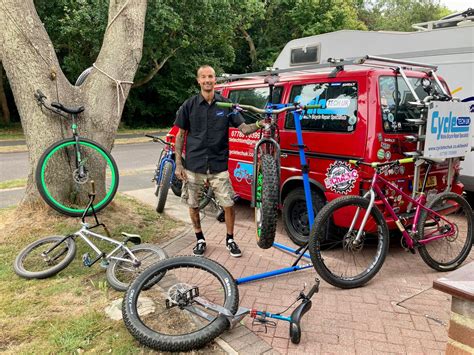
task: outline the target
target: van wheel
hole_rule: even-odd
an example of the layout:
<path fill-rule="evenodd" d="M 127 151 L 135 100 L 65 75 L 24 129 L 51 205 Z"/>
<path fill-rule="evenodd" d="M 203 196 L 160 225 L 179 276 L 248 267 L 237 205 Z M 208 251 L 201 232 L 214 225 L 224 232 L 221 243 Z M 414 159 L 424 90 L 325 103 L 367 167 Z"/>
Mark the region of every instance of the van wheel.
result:
<path fill-rule="evenodd" d="M 283 207 L 282 214 L 284 226 L 287 233 L 291 240 L 296 244 L 301 246 L 308 243 L 310 230 L 305 196 L 304 187 L 298 187 L 291 191 L 286 197 L 283 203 Z M 325 205 L 323 198 L 316 192 L 312 190 L 311 192 L 313 208 L 315 218 L 319 210 Z"/>

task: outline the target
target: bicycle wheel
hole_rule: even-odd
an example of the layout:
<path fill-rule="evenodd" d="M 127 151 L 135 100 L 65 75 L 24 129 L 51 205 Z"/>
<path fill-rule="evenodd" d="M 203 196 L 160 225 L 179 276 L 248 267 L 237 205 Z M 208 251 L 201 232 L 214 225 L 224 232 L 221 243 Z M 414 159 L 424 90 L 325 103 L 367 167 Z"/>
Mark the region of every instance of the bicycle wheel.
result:
<path fill-rule="evenodd" d="M 49 277 L 56 274 L 68 266 L 75 256 L 76 250 L 76 246 L 75 242 L 72 238 L 68 238 L 58 245 L 46 255 L 42 255 L 65 237 L 63 236 L 51 236 L 33 242 L 22 250 L 15 259 L 14 264 L 14 270 L 16 274 L 24 278 L 31 279 L 40 279 Z"/>
<path fill-rule="evenodd" d="M 255 217 L 257 229 L 257 245 L 264 250 L 270 248 L 273 244 L 275 237 L 278 213 L 278 200 L 279 178 L 277 166 L 275 159 L 272 155 L 267 154 L 263 154 L 257 167 L 256 182 Z"/>
<path fill-rule="evenodd" d="M 382 214 L 376 206 L 373 207 L 363 228 L 361 223 L 367 211 L 369 204 L 367 199 L 356 196 L 346 196 L 334 200 L 322 208 L 315 220 L 309 239 L 309 248 L 311 259 L 316 270 L 323 279 L 332 285 L 341 288 L 353 288 L 362 286 L 377 274 L 383 264 L 389 248 L 389 231 Z M 356 237 L 359 231 L 361 232 L 360 242 L 356 243 Z"/>
<path fill-rule="evenodd" d="M 125 295 L 122 311 L 124 322 L 130 333 L 141 343 L 147 346 L 160 351 L 188 351 L 205 345 L 219 335 L 229 327 L 229 323 L 225 316 L 212 308 L 212 304 L 225 308 L 233 314 L 237 311 L 239 298 L 237 286 L 233 278 L 224 267 L 209 259 L 190 256 L 178 256 L 160 262 L 147 269 L 134 280 Z M 145 312 L 137 307 L 144 300 L 151 300 L 153 303 L 151 311 Z M 165 275 L 146 291 L 144 287 L 155 279 L 157 275 Z"/>
<path fill-rule="evenodd" d="M 171 182 L 173 171 L 173 166 L 171 162 L 168 161 L 163 164 L 161 179 L 158 186 L 157 184 L 157 201 L 158 199 L 156 210 L 159 214 L 163 212 Z"/>
<path fill-rule="evenodd" d="M 199 201 L 199 209 L 202 210 L 205 208 L 214 197 L 214 193 L 212 189 L 209 185 L 205 185 L 202 190 Z"/>
<path fill-rule="evenodd" d="M 101 146 L 97 143 L 84 138 L 80 138 L 79 145 L 79 151 L 84 174 L 80 176 L 79 169 L 76 165 L 75 151 L 76 143 L 73 139 L 68 139 L 57 142 L 48 148 L 39 159 L 35 175 L 38 191 L 47 204 L 60 213 L 76 217 L 82 215 L 89 200 L 88 195 L 91 191 L 90 181 L 95 181 L 96 195 L 94 206 L 95 210 L 99 211 L 108 205 L 112 200 L 118 188 L 119 178 L 118 170 L 115 162 L 111 155 Z M 90 209 L 88 215 L 93 214 Z"/>
<path fill-rule="evenodd" d="M 126 291 L 132 281 L 144 270 L 151 265 L 167 258 L 167 255 L 163 249 L 157 246 L 149 244 L 139 244 L 141 245 L 136 245 L 129 248 L 137 259 L 141 262 L 139 265 L 133 265 L 131 261 L 131 257 L 128 252 L 124 252 L 117 257 L 125 260 L 120 260 L 112 259 L 109 264 L 106 271 L 106 277 L 108 282 L 112 288 L 120 292 Z"/>
<path fill-rule="evenodd" d="M 461 196 L 451 192 L 439 194 L 430 202 L 426 206 L 441 215 L 447 220 L 443 220 L 434 214 L 423 210 L 418 223 L 417 227 L 419 235 L 419 240 L 430 238 L 445 234 L 449 234 L 446 237 L 434 240 L 418 248 L 420 255 L 425 263 L 437 271 L 450 271 L 455 269 L 462 264 L 469 254 L 473 243 L 473 212 L 468 202 Z M 455 230 L 452 231 L 447 221 L 453 223 Z"/>
<path fill-rule="evenodd" d="M 171 189 L 176 196 L 180 197 L 182 193 L 182 181 L 177 178 L 175 174 L 173 174 L 171 181 Z"/>

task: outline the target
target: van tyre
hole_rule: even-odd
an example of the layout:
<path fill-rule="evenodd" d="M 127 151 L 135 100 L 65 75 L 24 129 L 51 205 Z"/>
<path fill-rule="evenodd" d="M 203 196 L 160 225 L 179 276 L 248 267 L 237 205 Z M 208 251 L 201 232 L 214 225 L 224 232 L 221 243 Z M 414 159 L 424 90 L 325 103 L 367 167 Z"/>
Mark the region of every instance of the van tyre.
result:
<path fill-rule="evenodd" d="M 172 175 L 173 171 L 173 167 L 172 163 L 168 161 L 164 163 L 163 168 L 160 184 L 157 187 L 157 199 L 158 199 L 156 211 L 159 213 L 163 212 L 171 182 Z"/>
<path fill-rule="evenodd" d="M 273 244 L 275 237 L 278 214 L 279 176 L 276 162 L 274 156 L 265 153 L 261 158 L 260 165 L 257 170 L 255 215 L 255 219 L 257 227 L 257 245 L 264 250 L 270 248 Z"/>
<path fill-rule="evenodd" d="M 282 216 L 285 229 L 287 234 L 294 243 L 300 246 L 306 245 L 309 239 L 310 229 L 304 187 L 297 187 L 288 193 L 283 203 Z M 324 207 L 324 199 L 315 191 L 311 190 L 311 196 L 314 213 L 314 217 L 316 217 L 317 213 Z"/>

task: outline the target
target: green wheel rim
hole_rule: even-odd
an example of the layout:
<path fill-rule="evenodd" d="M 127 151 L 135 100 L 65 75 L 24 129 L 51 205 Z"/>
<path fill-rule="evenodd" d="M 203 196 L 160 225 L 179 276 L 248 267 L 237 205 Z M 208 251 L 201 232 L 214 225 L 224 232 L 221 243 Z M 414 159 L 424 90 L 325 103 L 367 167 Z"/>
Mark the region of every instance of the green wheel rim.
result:
<path fill-rule="evenodd" d="M 69 212 L 76 213 L 82 213 L 85 209 L 79 209 L 71 208 L 60 203 L 51 195 L 46 185 L 45 180 L 45 171 L 47 164 L 49 160 L 58 150 L 77 143 L 73 141 L 69 141 L 57 146 L 47 155 L 41 168 L 41 184 L 45 193 L 50 201 L 55 205 L 64 210 Z M 113 163 L 104 151 L 95 145 L 88 142 L 80 141 L 79 144 L 90 147 L 94 150 L 99 152 L 106 161 L 111 171 L 111 187 L 102 200 L 98 203 L 94 204 L 94 208 L 99 209 L 104 205 L 114 191 L 114 187 L 116 183 L 116 177 L 115 170 L 113 167 Z"/>

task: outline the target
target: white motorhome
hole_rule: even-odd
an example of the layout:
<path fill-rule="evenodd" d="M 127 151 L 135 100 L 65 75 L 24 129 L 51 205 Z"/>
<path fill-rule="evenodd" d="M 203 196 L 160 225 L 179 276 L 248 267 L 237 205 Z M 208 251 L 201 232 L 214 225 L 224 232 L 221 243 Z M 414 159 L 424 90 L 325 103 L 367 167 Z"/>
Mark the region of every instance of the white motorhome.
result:
<path fill-rule="evenodd" d="M 471 113 L 474 109 L 474 10 L 470 9 L 464 12 L 448 16 L 440 20 L 416 24 L 412 26 L 419 31 L 413 32 L 400 32 L 344 30 L 292 40 L 284 48 L 276 60 L 273 66 L 279 69 L 294 68 L 310 69 L 311 65 L 324 63 L 329 58 L 342 59 L 351 59 L 369 54 L 378 56 L 433 64 L 438 66 L 438 74 L 443 77 L 449 86 L 453 96 L 467 102 L 472 102 Z M 461 179 L 467 191 L 474 195 L 474 153 L 470 152 L 462 164 Z M 474 146 L 474 137 L 471 135 L 471 146 Z"/>

